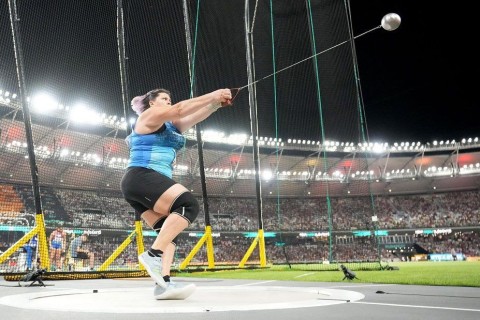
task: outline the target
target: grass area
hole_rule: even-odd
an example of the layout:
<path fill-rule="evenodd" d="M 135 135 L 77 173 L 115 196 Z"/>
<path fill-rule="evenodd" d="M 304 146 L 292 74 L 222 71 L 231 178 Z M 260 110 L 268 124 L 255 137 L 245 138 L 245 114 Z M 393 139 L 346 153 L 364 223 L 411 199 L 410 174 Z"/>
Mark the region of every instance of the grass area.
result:
<path fill-rule="evenodd" d="M 388 265 L 399 267 L 399 270 L 365 271 L 354 271 L 356 275 L 359 279 L 355 279 L 351 282 L 360 283 L 403 284 L 418 285 L 458 286 L 475 287 L 480 287 L 480 262 L 452 261 L 447 262 L 409 262 L 391 263 Z M 291 270 L 287 267 L 284 269 L 276 268 L 275 270 L 269 269 L 242 269 L 218 271 L 186 272 L 177 273 L 176 276 L 186 277 L 209 278 L 236 279 L 270 280 L 289 281 L 328 282 L 341 282 L 344 276 L 341 271 L 319 271 L 311 270 L 307 271 Z"/>

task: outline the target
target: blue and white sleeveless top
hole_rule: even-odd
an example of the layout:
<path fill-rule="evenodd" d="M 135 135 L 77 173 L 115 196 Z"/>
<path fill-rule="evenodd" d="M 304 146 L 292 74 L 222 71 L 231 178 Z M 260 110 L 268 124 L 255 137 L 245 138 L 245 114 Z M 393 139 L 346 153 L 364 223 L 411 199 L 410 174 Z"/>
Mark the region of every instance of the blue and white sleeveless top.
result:
<path fill-rule="evenodd" d="M 158 130 L 149 134 L 138 134 L 134 131 L 125 139 L 130 148 L 130 158 L 127 167 L 142 167 L 152 169 L 168 177 L 172 178 L 173 166 L 176 156 L 176 152 L 184 146 L 186 139 L 171 122 L 167 122 Z"/>

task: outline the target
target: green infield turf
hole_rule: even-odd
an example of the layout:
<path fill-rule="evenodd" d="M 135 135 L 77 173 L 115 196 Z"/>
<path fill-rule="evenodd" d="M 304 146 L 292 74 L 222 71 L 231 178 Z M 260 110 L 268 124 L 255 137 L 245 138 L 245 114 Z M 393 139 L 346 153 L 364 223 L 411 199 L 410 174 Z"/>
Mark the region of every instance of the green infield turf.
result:
<path fill-rule="evenodd" d="M 480 262 L 454 261 L 448 262 L 409 262 L 389 263 L 389 266 L 396 266 L 400 270 L 362 271 L 354 271 L 357 278 L 351 282 L 362 283 L 404 284 L 419 285 L 457 286 L 480 287 Z M 188 277 L 238 279 L 271 280 L 287 281 L 330 282 L 348 282 L 347 278 L 343 281 L 344 275 L 342 271 L 307 271 L 291 270 L 286 266 L 273 266 L 275 267 L 260 269 L 241 269 L 217 271 L 187 272 L 181 272 L 176 274 L 177 276 Z"/>

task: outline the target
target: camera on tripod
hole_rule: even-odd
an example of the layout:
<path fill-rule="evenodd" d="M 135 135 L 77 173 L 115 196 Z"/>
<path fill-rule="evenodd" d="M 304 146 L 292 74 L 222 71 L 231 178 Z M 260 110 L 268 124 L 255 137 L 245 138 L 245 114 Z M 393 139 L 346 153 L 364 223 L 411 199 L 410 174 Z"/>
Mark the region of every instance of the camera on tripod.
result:
<path fill-rule="evenodd" d="M 45 286 L 46 286 L 43 281 L 42 276 L 46 273 L 46 269 L 38 269 L 33 271 L 32 271 L 23 276 L 20 281 L 26 282 L 33 281 L 27 286 L 33 286 L 37 281 L 38 283 L 38 285 Z M 19 284 L 21 287 L 20 283 L 19 281 Z"/>
<path fill-rule="evenodd" d="M 340 267 L 342 271 L 344 274 L 344 279 L 343 277 L 342 281 L 346 279 L 350 280 L 357 279 L 356 274 L 343 265 L 340 265 Z"/>

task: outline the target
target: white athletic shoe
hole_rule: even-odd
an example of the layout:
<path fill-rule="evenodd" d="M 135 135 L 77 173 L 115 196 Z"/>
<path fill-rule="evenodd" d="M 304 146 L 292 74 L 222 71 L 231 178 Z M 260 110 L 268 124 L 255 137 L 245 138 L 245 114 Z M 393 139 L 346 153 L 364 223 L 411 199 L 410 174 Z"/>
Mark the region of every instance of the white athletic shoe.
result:
<path fill-rule="evenodd" d="M 195 291 L 196 287 L 194 284 L 181 284 L 173 282 L 166 282 L 166 288 L 156 285 L 154 289 L 154 295 L 155 299 L 160 300 L 181 300 L 185 299 L 191 295 Z"/>
<path fill-rule="evenodd" d="M 154 279 L 158 286 L 165 288 L 167 287 L 162 275 L 162 258 L 160 257 L 151 257 L 148 253 L 148 251 L 145 251 L 138 257 L 139 261 L 145 268 L 149 275 Z"/>

